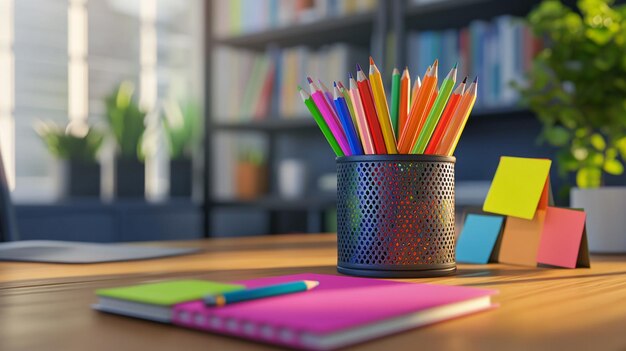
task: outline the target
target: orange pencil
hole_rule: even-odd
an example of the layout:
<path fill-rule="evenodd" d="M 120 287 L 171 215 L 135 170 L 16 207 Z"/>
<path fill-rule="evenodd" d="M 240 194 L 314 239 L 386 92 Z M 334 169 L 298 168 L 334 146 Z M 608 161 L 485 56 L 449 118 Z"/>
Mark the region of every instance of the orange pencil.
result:
<path fill-rule="evenodd" d="M 399 115 L 397 137 L 398 139 L 403 131 L 406 124 L 407 119 L 410 107 L 410 87 L 411 89 L 410 76 L 408 68 L 409 67 L 405 67 L 404 71 L 401 78 L 400 85 L 400 92 Z"/>
<path fill-rule="evenodd" d="M 451 96 L 437 125 L 432 135 L 428 145 L 424 153 L 427 154 L 434 154 L 442 138 L 444 133 L 447 129 L 452 116 L 464 92 L 467 78 L 466 76 L 465 78 L 457 87 Z"/>
<path fill-rule="evenodd" d="M 411 96 L 411 101 L 414 101 L 416 98 L 422 83 L 421 79 L 420 79 L 419 75 L 418 75 L 412 89 Z M 430 66 L 427 68 L 427 72 L 429 71 L 431 67 Z"/>
<path fill-rule="evenodd" d="M 431 98 L 429 99 L 425 114 L 425 116 L 428 116 L 432 108 L 437 97 L 439 92 L 438 89 L 435 89 L 433 93 L 432 95 L 431 93 Z M 421 126 L 420 129 L 421 131 Z"/>
<path fill-rule="evenodd" d="M 436 151 L 436 155 L 445 155 L 450 156 L 453 154 L 470 114 L 476 99 L 477 81 L 477 77 L 462 97 L 446 131 L 443 138 Z"/>
<path fill-rule="evenodd" d="M 406 126 L 398 142 L 398 149 L 399 153 L 406 154 L 410 153 L 413 146 L 419 134 L 419 131 L 423 122 L 427 115 L 427 108 L 431 97 L 436 89 L 437 81 L 437 68 L 438 62 L 437 59 L 430 70 L 426 74 L 422 85 L 419 90 L 416 98 L 412 103 Z"/>

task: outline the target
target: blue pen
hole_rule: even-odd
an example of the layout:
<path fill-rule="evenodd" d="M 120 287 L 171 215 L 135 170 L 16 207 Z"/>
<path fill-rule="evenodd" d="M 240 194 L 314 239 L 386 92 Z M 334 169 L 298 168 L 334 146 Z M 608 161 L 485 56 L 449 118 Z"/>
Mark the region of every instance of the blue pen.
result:
<path fill-rule="evenodd" d="M 312 281 L 304 280 L 302 281 L 298 281 L 283 283 L 256 288 L 252 288 L 230 292 L 219 295 L 209 295 L 203 298 L 205 305 L 219 307 L 229 304 L 235 303 L 282 295 L 311 290 L 320 284 L 318 281 Z"/>
<path fill-rule="evenodd" d="M 350 149 L 352 155 L 363 155 L 363 150 L 360 139 L 357 134 L 354 124 L 345 100 L 339 90 L 335 81 L 334 86 L 334 103 L 336 107 L 340 121 L 346 135 Z"/>

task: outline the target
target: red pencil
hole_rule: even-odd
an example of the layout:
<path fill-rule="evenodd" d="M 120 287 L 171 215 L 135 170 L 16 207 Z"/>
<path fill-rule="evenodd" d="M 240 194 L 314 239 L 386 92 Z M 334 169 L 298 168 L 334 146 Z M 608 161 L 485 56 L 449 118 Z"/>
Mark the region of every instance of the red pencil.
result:
<path fill-rule="evenodd" d="M 428 145 L 424 153 L 427 154 L 434 154 L 444 134 L 447 129 L 451 119 L 458 104 L 464 92 L 467 76 L 457 87 L 451 96 L 435 129 L 432 135 Z"/>
<path fill-rule="evenodd" d="M 386 154 L 387 152 L 381 128 L 378 119 L 375 107 L 371 88 L 370 84 L 361 68 L 362 67 L 357 63 L 357 83 L 359 94 L 361 98 L 369 129 L 371 134 L 375 152 L 377 154 Z"/>

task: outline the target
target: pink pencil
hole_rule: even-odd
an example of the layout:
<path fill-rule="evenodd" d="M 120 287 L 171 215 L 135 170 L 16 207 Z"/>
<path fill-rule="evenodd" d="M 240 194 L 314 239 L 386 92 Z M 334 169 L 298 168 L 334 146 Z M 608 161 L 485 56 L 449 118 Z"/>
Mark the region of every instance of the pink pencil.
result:
<path fill-rule="evenodd" d="M 325 120 L 343 152 L 347 156 L 351 155 L 349 145 L 345 134 L 339 122 L 339 120 L 334 110 L 328 102 L 323 92 L 318 88 L 310 77 L 306 77 L 310 86 L 311 96 Z"/>
<path fill-rule="evenodd" d="M 350 87 L 349 92 L 351 98 L 354 111 L 356 115 L 357 126 L 360 137 L 364 148 L 365 154 L 375 154 L 375 151 L 366 118 L 356 82 L 350 73 L 349 83 Z"/>

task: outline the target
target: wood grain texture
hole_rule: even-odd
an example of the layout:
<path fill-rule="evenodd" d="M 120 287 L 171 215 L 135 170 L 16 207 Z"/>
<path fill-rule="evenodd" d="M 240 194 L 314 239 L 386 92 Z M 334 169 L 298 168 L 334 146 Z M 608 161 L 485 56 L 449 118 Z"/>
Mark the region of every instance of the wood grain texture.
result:
<path fill-rule="evenodd" d="M 336 255 L 335 236 L 331 234 L 319 234 L 212 240 L 168 243 L 177 246 L 196 246 L 206 249 L 203 253 L 189 256 L 148 261 L 86 265 L 65 265 L 0 262 L 0 350 L 266 350 L 272 347 L 226 337 L 181 329 L 176 327 L 95 312 L 88 306 L 96 301 L 94 289 L 169 278 L 193 277 L 224 281 L 306 272 L 335 274 Z M 492 288 L 501 291 L 493 300 L 501 305 L 498 309 L 387 337 L 350 348 L 358 350 L 626 350 L 626 256 L 597 256 L 592 258 L 592 268 L 571 270 L 563 269 L 533 268 L 500 264 L 478 265 L 460 265 L 458 274 L 450 277 L 404 280 L 408 281 Z"/>

